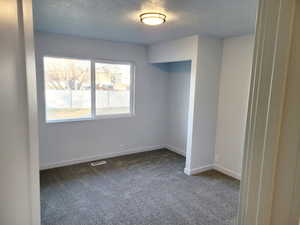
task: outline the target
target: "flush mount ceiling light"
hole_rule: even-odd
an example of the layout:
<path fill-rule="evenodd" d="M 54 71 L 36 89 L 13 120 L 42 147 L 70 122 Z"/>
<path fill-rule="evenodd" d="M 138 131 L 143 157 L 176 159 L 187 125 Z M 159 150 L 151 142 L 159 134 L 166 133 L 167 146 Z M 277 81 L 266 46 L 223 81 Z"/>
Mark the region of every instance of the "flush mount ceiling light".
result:
<path fill-rule="evenodd" d="M 141 22 L 147 25 L 153 26 L 163 24 L 166 20 L 166 15 L 165 15 L 161 13 L 151 12 L 147 13 L 144 13 L 140 15 L 140 18 Z"/>

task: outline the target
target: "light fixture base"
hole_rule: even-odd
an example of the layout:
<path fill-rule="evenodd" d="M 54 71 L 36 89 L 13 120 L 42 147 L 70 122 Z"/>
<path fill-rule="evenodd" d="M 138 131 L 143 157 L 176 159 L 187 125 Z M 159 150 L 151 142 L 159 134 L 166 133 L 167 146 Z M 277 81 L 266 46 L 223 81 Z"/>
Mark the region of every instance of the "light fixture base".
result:
<path fill-rule="evenodd" d="M 155 26 L 160 25 L 166 22 L 166 15 L 161 13 L 153 12 L 146 12 L 148 13 L 144 13 L 140 14 L 140 20 L 143 24 L 151 26 Z"/>

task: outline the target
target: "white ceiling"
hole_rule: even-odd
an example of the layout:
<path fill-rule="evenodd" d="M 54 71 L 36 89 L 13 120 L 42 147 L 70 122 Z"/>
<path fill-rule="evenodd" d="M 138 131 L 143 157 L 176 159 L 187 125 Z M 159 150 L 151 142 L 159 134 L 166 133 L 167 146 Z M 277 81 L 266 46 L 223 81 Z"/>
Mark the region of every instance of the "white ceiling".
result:
<path fill-rule="evenodd" d="M 257 0 L 33 0 L 33 6 L 35 25 L 35 30 L 39 31 L 50 32 L 73 35 L 84 37 L 125 42 L 147 44 L 165 40 L 175 39 L 190 35 L 197 34 L 222 38 L 244 34 L 253 33 L 255 29 L 256 10 Z M 146 26 L 140 23 L 138 14 L 148 11 L 156 11 L 165 13 L 167 16 L 167 22 L 160 26 L 154 27 Z"/>

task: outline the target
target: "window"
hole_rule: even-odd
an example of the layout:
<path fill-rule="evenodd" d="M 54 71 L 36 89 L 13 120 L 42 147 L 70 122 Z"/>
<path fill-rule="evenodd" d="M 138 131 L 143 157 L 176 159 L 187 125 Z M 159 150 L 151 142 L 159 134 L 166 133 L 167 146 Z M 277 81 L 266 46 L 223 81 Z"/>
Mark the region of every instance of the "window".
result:
<path fill-rule="evenodd" d="M 104 115 L 126 113 L 130 113 L 130 88 L 131 78 L 130 73 L 131 68 L 129 64 L 119 64 L 99 63 L 95 63 L 96 97 L 96 115 Z"/>
<path fill-rule="evenodd" d="M 56 122 L 65 121 L 82 120 L 116 116 L 129 115 L 133 113 L 133 67 L 131 63 L 120 63 L 108 61 L 99 61 L 49 57 L 44 57 L 44 72 L 45 92 L 46 122 Z"/>
<path fill-rule="evenodd" d="M 59 58 L 45 57 L 44 60 L 45 87 L 46 113 L 46 117 L 47 121 L 86 118 L 91 118 L 91 63 L 87 60 L 83 60 Z"/>

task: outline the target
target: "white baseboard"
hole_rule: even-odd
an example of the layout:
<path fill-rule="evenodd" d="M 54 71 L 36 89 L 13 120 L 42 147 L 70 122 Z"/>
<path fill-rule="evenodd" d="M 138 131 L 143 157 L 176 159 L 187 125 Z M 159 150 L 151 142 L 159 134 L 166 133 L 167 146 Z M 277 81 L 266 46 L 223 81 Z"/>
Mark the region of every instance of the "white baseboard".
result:
<path fill-rule="evenodd" d="M 214 169 L 214 166 L 212 165 L 207 165 L 202 167 L 191 169 L 191 170 L 187 168 L 184 169 L 184 173 L 190 176 L 193 175 L 197 174 L 210 170 Z"/>
<path fill-rule="evenodd" d="M 83 163 L 98 160 L 115 157 L 120 156 L 143 152 L 151 151 L 160 149 L 165 148 L 169 150 L 179 154 L 185 156 L 185 152 L 184 151 L 169 145 L 155 145 L 153 146 L 149 146 L 138 148 L 123 151 L 119 152 L 110 153 L 102 154 L 86 157 L 78 158 L 79 159 L 66 160 L 58 162 L 42 165 L 40 166 L 40 170 L 44 170 L 54 168 Z M 212 165 L 207 165 L 202 167 L 196 168 L 190 170 L 187 168 L 184 169 L 184 173 L 190 176 L 210 170 L 214 169 L 224 174 L 239 180 L 241 180 L 241 175 L 235 172 L 216 164 L 210 164 Z"/>
<path fill-rule="evenodd" d="M 226 175 L 234 178 L 238 180 L 241 180 L 241 175 L 235 172 L 218 165 L 214 165 L 213 164 L 209 165 L 197 168 L 191 169 L 191 170 L 187 168 L 184 169 L 184 173 L 190 176 L 194 175 L 210 170 L 215 170 Z"/>
<path fill-rule="evenodd" d="M 165 148 L 169 150 L 174 152 L 183 156 L 186 156 L 186 151 L 182 149 L 177 148 L 170 145 L 165 145 Z"/>
<path fill-rule="evenodd" d="M 213 168 L 214 169 L 226 175 L 234 178 L 238 180 L 241 180 L 241 174 L 239 174 L 229 169 L 223 167 L 219 165 L 215 164 Z"/>
<path fill-rule="evenodd" d="M 119 152 L 110 153 L 102 154 L 91 156 L 74 159 L 70 160 L 66 160 L 58 162 L 42 165 L 40 166 L 40 170 L 44 170 L 49 169 L 66 166 L 71 165 L 88 162 L 98 160 L 109 158 L 126 155 L 142 152 L 144 152 L 156 150 L 161 149 L 166 147 L 163 145 L 155 145 L 153 146 L 147 146 L 139 148 L 132 149 Z"/>

